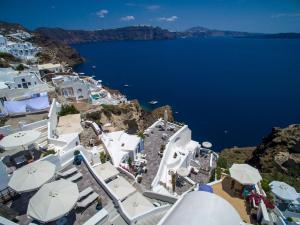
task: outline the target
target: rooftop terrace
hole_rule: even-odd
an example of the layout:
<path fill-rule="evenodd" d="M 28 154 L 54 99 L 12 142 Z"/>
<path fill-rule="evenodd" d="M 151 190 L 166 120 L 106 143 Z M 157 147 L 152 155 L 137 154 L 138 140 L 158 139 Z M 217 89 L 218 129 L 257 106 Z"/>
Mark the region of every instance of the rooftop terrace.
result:
<path fill-rule="evenodd" d="M 159 154 L 161 146 L 165 146 L 167 143 L 169 138 L 178 131 L 181 127 L 168 122 L 167 127 L 174 127 L 174 129 L 169 130 L 165 130 L 161 127 L 156 126 L 151 128 L 150 127 L 150 132 L 145 136 L 144 145 L 144 152 L 142 153 L 146 154 L 147 166 L 147 174 L 143 176 L 142 184 L 146 189 L 150 190 L 151 188 L 151 184 L 156 175 L 157 172 L 161 161 L 162 155 Z"/>
<path fill-rule="evenodd" d="M 102 206 L 108 211 L 109 215 L 109 219 L 114 218 L 115 220 L 118 219 L 119 223 L 117 224 L 126 224 L 122 218 L 118 218 L 119 215 L 111 199 L 107 194 L 101 187 L 90 173 L 84 162 L 80 166 L 76 166 L 79 172 L 83 175 L 82 179 L 78 180 L 76 183 L 78 186 L 79 191 L 81 191 L 88 187 L 91 187 L 97 193 L 101 196 L 102 202 Z M 14 210 L 18 214 L 17 218 L 19 221 L 20 225 L 28 225 L 33 220 L 26 215 L 28 203 L 30 199 L 36 192 L 30 192 L 28 193 L 24 193 L 18 196 L 12 201 L 7 204 L 7 206 Z M 66 216 L 68 222 L 67 224 L 81 225 L 89 219 L 99 211 L 96 208 L 97 203 L 95 202 L 86 207 L 83 211 L 75 208 Z M 56 225 L 57 220 L 52 222 L 46 224 L 48 225 Z M 69 165 L 71 166 L 66 167 L 63 171 L 70 169 L 74 165 Z"/>

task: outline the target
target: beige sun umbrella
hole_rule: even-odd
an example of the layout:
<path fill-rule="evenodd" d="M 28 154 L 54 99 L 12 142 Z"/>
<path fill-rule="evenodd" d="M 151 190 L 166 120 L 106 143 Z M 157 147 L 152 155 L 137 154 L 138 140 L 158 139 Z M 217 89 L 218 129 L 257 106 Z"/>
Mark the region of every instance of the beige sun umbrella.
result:
<path fill-rule="evenodd" d="M 30 199 L 27 211 L 27 215 L 39 221 L 44 222 L 48 222 L 56 220 L 60 218 L 73 209 L 78 199 L 79 195 L 77 184 L 62 179 L 43 185 L 41 189 Z"/>
<path fill-rule="evenodd" d="M 262 178 L 258 170 L 255 168 L 247 164 L 233 164 L 229 170 L 230 174 L 231 177 L 238 182 L 243 185 L 254 185 L 258 183 Z"/>
<path fill-rule="evenodd" d="M 8 184 L 8 186 L 18 192 L 26 192 L 34 190 L 40 187 L 44 184 L 46 183 L 54 176 L 55 172 L 55 165 L 47 161 L 38 161 L 27 165 L 15 171 L 14 172 Z"/>
<path fill-rule="evenodd" d="M 39 131 L 33 130 L 29 130 L 27 131 L 22 131 L 15 133 L 9 135 L 3 138 L 0 142 L 0 147 L 5 150 L 14 150 L 21 147 L 24 148 L 29 145 L 37 141 L 39 138 L 41 134 Z"/>

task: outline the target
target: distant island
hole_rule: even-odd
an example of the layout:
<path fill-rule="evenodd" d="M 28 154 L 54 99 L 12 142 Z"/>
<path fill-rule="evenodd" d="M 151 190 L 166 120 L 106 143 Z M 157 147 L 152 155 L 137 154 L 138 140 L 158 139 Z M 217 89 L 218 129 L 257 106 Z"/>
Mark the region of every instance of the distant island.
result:
<path fill-rule="evenodd" d="M 268 39 L 300 39 L 300 33 L 276 33 L 272 34 L 258 33 L 254 33 L 238 31 L 211 29 L 203 27 L 195 27 L 182 31 L 172 31 L 158 27 L 148 26 L 130 26 L 126 27 L 109 29 L 91 30 L 70 30 L 59 28 L 54 28 L 42 27 L 31 31 L 35 36 L 42 37 L 49 40 L 66 44 L 73 44 L 93 42 L 113 41 L 136 40 L 163 40 L 183 38 L 194 38 L 217 37 L 251 38 Z M 7 30 L 11 29 L 20 28 L 18 29 L 29 31 L 21 25 L 19 24 L 4 22 L 0 22 L 0 28 Z"/>

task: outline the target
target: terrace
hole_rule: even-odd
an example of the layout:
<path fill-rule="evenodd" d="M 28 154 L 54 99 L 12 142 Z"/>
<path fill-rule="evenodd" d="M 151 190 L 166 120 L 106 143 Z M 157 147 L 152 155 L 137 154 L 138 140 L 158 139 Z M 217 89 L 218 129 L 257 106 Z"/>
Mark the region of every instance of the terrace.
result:
<path fill-rule="evenodd" d="M 102 202 L 102 207 L 106 209 L 109 214 L 109 218 L 114 218 L 119 220 L 120 224 L 126 224 L 124 220 L 120 216 L 120 219 L 111 199 L 107 194 L 101 187 L 90 173 L 85 163 L 83 163 L 75 168 L 82 174 L 82 178 L 75 183 L 78 185 L 79 192 L 90 186 L 101 198 Z M 30 199 L 36 192 L 36 191 L 33 192 L 23 193 L 14 197 L 12 201 L 7 203 L 6 205 L 15 212 L 19 216 L 15 217 L 19 220 L 19 225 L 27 225 L 34 221 L 26 215 L 27 211 L 27 207 Z M 75 208 L 64 217 L 67 219 L 67 224 L 81 225 L 89 219 L 99 211 L 96 209 L 97 201 L 95 201 L 87 207 L 82 210 Z M 69 169 L 75 165 L 70 165 L 60 172 L 63 172 Z M 57 220 L 49 223 L 45 223 L 49 225 L 53 225 L 57 224 Z"/>
<path fill-rule="evenodd" d="M 168 128 L 172 127 L 174 129 L 169 129 L 165 130 L 162 126 L 157 125 L 157 126 L 150 127 L 149 132 L 146 133 L 144 141 L 144 149 L 143 153 L 146 154 L 147 166 L 147 174 L 143 176 L 142 182 L 141 183 L 146 189 L 151 190 L 151 184 L 157 172 L 162 158 L 162 154 L 160 152 L 162 147 L 163 148 L 167 143 L 169 138 L 178 131 L 181 127 L 182 126 L 171 124 L 173 123 L 168 123 L 167 126 Z"/>
<path fill-rule="evenodd" d="M 225 177 L 222 181 L 212 185 L 212 186 L 214 193 L 218 195 L 228 201 L 236 210 L 239 214 L 243 221 L 247 222 L 248 223 L 255 223 L 254 218 L 251 217 L 250 207 L 249 203 L 238 194 L 236 193 L 235 189 L 231 187 L 232 185 L 232 179 L 229 177 Z"/>

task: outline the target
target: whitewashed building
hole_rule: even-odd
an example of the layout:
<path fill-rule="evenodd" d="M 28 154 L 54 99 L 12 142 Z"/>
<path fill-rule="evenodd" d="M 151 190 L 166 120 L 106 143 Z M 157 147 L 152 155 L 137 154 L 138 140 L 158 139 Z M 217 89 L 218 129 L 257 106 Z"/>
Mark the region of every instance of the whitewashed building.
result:
<path fill-rule="evenodd" d="M 107 153 L 109 154 L 111 158 L 114 165 L 114 166 L 118 167 L 121 163 L 126 163 L 128 158 L 130 157 L 134 160 L 137 156 L 137 154 L 143 150 L 143 140 L 139 137 L 136 135 L 132 135 L 128 134 L 124 131 L 115 131 L 117 132 L 112 132 L 107 134 L 103 133 L 100 137 L 103 143 Z"/>
<path fill-rule="evenodd" d="M 31 70 L 19 71 L 14 70 L 11 68 L 0 68 L 0 82 L 3 82 L 7 85 L 8 89 L 19 89 L 26 88 L 24 89 L 32 88 L 39 85 L 43 84 L 45 83 L 41 81 L 39 73 L 36 71 Z"/>
<path fill-rule="evenodd" d="M 51 79 L 55 87 L 58 88 L 60 94 L 66 98 L 72 98 L 78 100 L 88 100 L 90 97 L 90 84 L 84 80 L 80 79 L 79 76 L 69 75 L 64 75 L 60 76 L 57 76 Z"/>
<path fill-rule="evenodd" d="M 39 71 L 41 75 L 42 76 L 49 73 L 59 73 L 64 72 L 64 67 L 59 63 L 55 64 L 51 63 L 47 63 L 45 64 L 41 64 L 37 65 Z"/>

